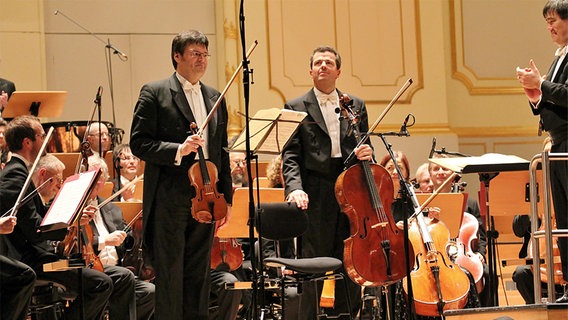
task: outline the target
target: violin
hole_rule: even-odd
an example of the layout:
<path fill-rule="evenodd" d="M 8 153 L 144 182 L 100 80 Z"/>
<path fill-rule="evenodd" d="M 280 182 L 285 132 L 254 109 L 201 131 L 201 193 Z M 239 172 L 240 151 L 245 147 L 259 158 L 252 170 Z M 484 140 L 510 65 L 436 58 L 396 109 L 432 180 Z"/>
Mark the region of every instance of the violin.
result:
<path fill-rule="evenodd" d="M 457 249 L 455 263 L 469 271 L 474 279 L 478 293 L 483 291 L 484 287 L 483 270 L 483 263 L 477 254 L 475 254 L 472 249 L 472 243 L 477 237 L 479 226 L 479 222 L 474 216 L 467 212 L 464 212 L 458 238 L 456 243 Z"/>
<path fill-rule="evenodd" d="M 70 227 L 64 240 L 60 242 L 58 247 L 64 256 L 70 257 L 77 252 L 78 248 L 77 244 L 80 239 L 81 245 L 81 251 L 82 259 L 84 259 L 87 267 L 101 272 L 105 271 L 103 265 L 99 258 L 95 253 L 92 246 L 93 240 L 93 232 L 89 223 L 83 226 L 80 226 L 78 232 L 76 224 Z M 81 153 L 82 157 L 81 164 L 81 168 L 79 171 L 88 170 L 88 157 L 93 154 L 89 144 L 86 140 L 81 143 Z"/>
<path fill-rule="evenodd" d="M 415 268 L 410 272 L 415 310 L 417 314 L 425 316 L 441 316 L 444 310 L 463 308 L 467 304 L 469 289 L 469 278 L 460 268 L 449 259 L 445 247 L 449 240 L 450 234 L 448 229 L 443 222 L 432 219 L 427 222 L 422 211 L 431 200 L 455 177 L 454 173 L 414 212 L 415 219 L 409 224 L 409 239 L 416 253 L 415 262 Z M 408 281 L 403 281 L 404 292 L 408 292 Z M 412 197 L 416 197 L 410 187 Z M 419 203 L 416 199 L 413 203 Z"/>
<path fill-rule="evenodd" d="M 121 261 L 121 265 L 131 271 L 140 279 L 146 281 L 151 281 L 156 277 L 152 267 L 144 263 L 142 246 L 143 234 L 143 230 L 142 209 L 132 220 L 126 228 L 126 229 L 131 228 L 131 235 L 134 240 L 131 248 L 127 249 Z"/>
<path fill-rule="evenodd" d="M 222 193 L 218 193 L 216 186 L 218 178 L 218 172 L 216 167 L 211 161 L 205 160 L 203 150 L 199 146 L 198 151 L 199 160 L 191 166 L 188 171 L 188 175 L 192 184 L 196 191 L 196 195 L 192 200 L 191 214 L 194 219 L 201 223 L 212 223 L 222 219 L 226 216 L 228 208 L 226 201 Z M 193 122 L 190 128 L 193 134 L 197 134 L 197 125 Z"/>
<path fill-rule="evenodd" d="M 213 243 L 211 253 L 211 260 L 210 265 L 212 269 L 222 271 L 233 271 L 239 268 L 242 264 L 244 257 L 241 244 L 234 238 L 221 238 L 214 236 Z"/>
<path fill-rule="evenodd" d="M 335 195 L 341 209 L 348 216 L 350 223 L 350 237 L 344 241 L 344 266 L 350 278 L 356 283 L 362 286 L 384 286 L 395 282 L 406 276 L 406 264 L 407 256 L 404 249 L 404 235 L 397 227 L 392 216 L 391 207 L 394 197 L 394 187 L 390 173 L 383 167 L 365 160 L 352 166 L 340 174 L 335 185 Z M 342 111 L 346 117 L 353 118 L 354 114 L 352 110 L 348 110 L 349 97 L 343 95 L 341 99 Z M 357 128 L 353 126 L 353 131 L 358 139 L 360 135 Z M 414 256 L 413 252 L 409 252 L 408 256 Z"/>

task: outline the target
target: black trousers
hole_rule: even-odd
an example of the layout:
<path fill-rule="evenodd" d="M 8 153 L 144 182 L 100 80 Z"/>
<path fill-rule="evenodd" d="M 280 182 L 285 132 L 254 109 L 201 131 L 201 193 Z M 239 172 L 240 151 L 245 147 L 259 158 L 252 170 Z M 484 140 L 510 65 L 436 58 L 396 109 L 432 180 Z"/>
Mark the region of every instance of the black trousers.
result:
<path fill-rule="evenodd" d="M 34 284 L 36 277 L 35 272 L 28 266 L 16 260 L 0 255 L 0 319 L 16 319 L 14 320 L 26 319 L 26 315 L 27 311 L 33 291 Z"/>

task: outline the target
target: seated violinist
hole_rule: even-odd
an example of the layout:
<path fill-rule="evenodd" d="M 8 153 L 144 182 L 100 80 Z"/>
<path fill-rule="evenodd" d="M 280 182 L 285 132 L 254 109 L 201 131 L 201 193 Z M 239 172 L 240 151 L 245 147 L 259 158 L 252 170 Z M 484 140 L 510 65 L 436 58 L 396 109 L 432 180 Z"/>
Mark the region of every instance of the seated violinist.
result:
<path fill-rule="evenodd" d="M 415 192 L 420 193 L 432 193 L 433 191 L 433 184 L 428 171 L 429 163 L 424 163 L 418 167 L 416 171 L 415 178 L 415 182 L 418 187 L 418 191 Z"/>
<path fill-rule="evenodd" d="M 97 210 L 93 219 L 90 223 L 93 231 L 93 250 L 99 257 L 104 267 L 104 272 L 113 279 L 114 287 L 110 300 L 110 319 L 133 319 L 146 320 L 152 318 L 154 311 L 154 297 L 155 289 L 154 284 L 135 277 L 131 271 L 120 264 L 125 251 L 123 243 L 127 236 L 125 231 L 126 224 L 123 219 L 121 209 L 110 201 Z M 89 169 L 101 168 L 101 175 L 95 187 L 90 196 L 90 204 L 98 208 L 103 201 L 98 195 L 109 175 L 105 161 L 96 155 L 89 158 Z"/>
<path fill-rule="evenodd" d="M 396 306 L 390 309 L 390 318 L 398 319 L 409 318 L 408 314 L 406 295 L 404 291 L 402 280 L 392 285 L 388 286 L 390 297 L 395 301 L 389 303 Z M 395 191 L 395 200 L 392 205 L 392 212 L 393 218 L 399 228 L 403 230 L 403 220 L 411 216 L 414 212 L 414 208 L 411 200 L 402 196 L 405 194 Z M 394 190 L 399 190 L 401 186 L 397 171 L 391 157 L 387 153 L 380 162 L 391 175 L 394 185 Z M 409 163 L 404 153 L 399 151 L 394 152 L 398 165 L 405 181 L 408 181 L 410 169 Z M 475 289 L 475 283 L 469 278 L 469 289 L 465 308 L 476 307 L 480 306 Z M 434 221 L 439 220 L 440 209 L 436 207 L 428 207 L 428 215 L 425 220 L 428 221 Z M 433 317 L 417 314 L 413 319 L 439 319 L 439 317 Z M 387 305 L 384 301 L 381 301 L 381 306 Z M 387 310 L 381 310 L 381 314 L 385 314 Z M 439 186 L 443 183 L 445 179 L 438 183 Z M 434 189 L 436 189 L 436 183 L 434 183 Z M 415 268 L 419 267 L 415 264 Z M 406 183 L 411 188 L 413 187 Z"/>
<path fill-rule="evenodd" d="M 103 158 L 107 151 L 109 151 L 111 147 L 111 140 L 108 128 L 105 123 L 99 122 L 92 122 L 87 128 L 85 133 L 86 135 L 86 140 L 90 145 L 92 153 L 98 155 Z"/>
<path fill-rule="evenodd" d="M 51 178 L 52 180 L 39 191 L 43 204 L 48 207 L 61 188 L 63 183 L 63 173 L 65 169 L 65 164 L 52 154 L 46 154 L 40 158 L 34 172 L 32 172 L 32 181 L 37 186 L 41 185 Z"/>
<path fill-rule="evenodd" d="M 132 154 L 129 144 L 120 144 L 113 150 L 113 156 L 116 172 L 117 170 L 117 176 L 113 181 L 113 194 L 119 191 L 123 186 L 132 181 L 137 177 L 140 164 L 140 159 Z M 135 195 L 136 185 L 136 183 L 122 192 L 114 201 L 142 201 L 142 199 L 137 199 Z"/>
<path fill-rule="evenodd" d="M 242 281 L 246 281 L 250 278 L 243 268 L 239 267 L 235 270 L 228 270 L 228 266 L 219 266 L 215 268 L 212 268 L 210 273 L 211 281 L 209 319 L 221 319 L 232 320 L 237 319 L 237 316 L 246 317 L 251 300 L 251 296 L 250 291 L 242 290 L 234 290 L 226 289 L 224 285 Z M 233 188 L 245 186 L 248 186 L 248 178 L 245 153 L 233 151 L 229 153 L 231 173 Z M 248 239 L 221 239 L 224 241 L 236 241 L 248 244 Z M 239 250 L 230 250 L 231 253 L 242 254 Z M 213 248 L 212 253 L 220 251 Z M 229 141 L 229 145 L 233 144 Z"/>
<path fill-rule="evenodd" d="M 59 260 L 50 241 L 63 240 L 67 233 L 65 229 L 53 232 L 38 232 L 39 227 L 47 211 L 40 196 L 36 194 L 31 199 L 20 206 L 17 212 L 18 222 L 12 233 L 0 236 L 7 247 L 7 256 L 20 261 L 31 267 L 39 279 L 57 282 L 63 285 L 70 291 L 79 292 L 81 280 L 84 295 L 83 308 L 85 319 L 98 319 L 102 314 L 112 289 L 112 279 L 103 273 L 89 268 L 83 268 L 80 279 L 78 269 L 50 272 L 43 272 L 43 264 Z M 25 183 L 29 173 L 28 168 L 36 159 L 45 141 L 45 133 L 38 118 L 31 116 L 22 116 L 14 118 L 8 125 L 6 132 L 6 141 L 13 156 L 4 169 L 0 174 L 0 212 L 5 213 L 14 206 Z M 66 317 L 70 319 L 79 319 L 81 310 L 78 300 L 74 300 L 65 311 Z M 90 212 L 86 209 L 79 220 L 82 225 L 86 225 L 91 217 Z M 36 187 L 32 181 L 25 194 L 30 194 Z"/>

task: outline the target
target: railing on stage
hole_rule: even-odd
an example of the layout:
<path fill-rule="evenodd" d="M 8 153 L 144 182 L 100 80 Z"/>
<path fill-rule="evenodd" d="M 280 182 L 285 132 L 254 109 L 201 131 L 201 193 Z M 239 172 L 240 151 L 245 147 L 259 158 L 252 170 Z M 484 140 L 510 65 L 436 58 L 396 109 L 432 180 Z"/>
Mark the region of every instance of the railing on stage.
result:
<path fill-rule="evenodd" d="M 563 237 L 568 237 L 568 229 L 562 229 L 552 230 L 551 204 L 550 193 L 550 161 L 568 161 L 568 153 L 551 153 L 544 151 L 534 156 L 530 163 L 530 182 L 531 216 L 531 240 L 533 244 L 532 249 L 533 257 L 540 257 L 539 242 L 540 238 L 545 238 L 546 244 L 545 262 L 548 267 L 547 270 L 547 288 L 548 296 L 546 300 L 549 304 L 555 301 L 554 278 L 553 257 L 553 245 L 552 236 Z M 538 193 L 536 173 L 539 164 L 542 164 L 543 194 L 543 208 L 544 230 L 539 230 L 538 221 Z M 534 259 L 533 263 L 534 284 L 535 304 L 544 303 L 542 297 L 541 281 L 540 266 L 540 259 Z"/>

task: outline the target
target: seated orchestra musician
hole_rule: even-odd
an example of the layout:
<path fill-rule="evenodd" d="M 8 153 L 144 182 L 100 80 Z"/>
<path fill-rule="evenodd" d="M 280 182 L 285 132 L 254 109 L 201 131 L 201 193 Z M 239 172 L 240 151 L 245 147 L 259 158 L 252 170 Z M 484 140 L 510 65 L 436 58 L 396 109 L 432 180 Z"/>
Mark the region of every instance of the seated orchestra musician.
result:
<path fill-rule="evenodd" d="M 399 192 L 400 188 L 400 181 L 393 162 L 389 154 L 386 154 L 379 163 L 391 174 L 394 185 L 394 194 L 395 200 L 392 205 L 393 220 L 397 222 L 397 226 L 401 229 L 403 228 L 402 220 L 406 217 L 408 217 L 414 213 L 414 209 L 411 201 L 401 198 L 402 194 Z M 391 316 L 397 319 L 407 317 L 406 300 L 401 280 L 395 284 L 389 286 L 389 291 L 390 299 L 394 298 L 392 305 L 396 306 L 390 309 Z M 429 175 L 423 174 L 420 179 L 423 183 L 424 191 L 430 191 L 429 185 L 432 184 L 434 191 L 440 186 L 452 172 L 444 172 L 445 175 L 436 173 L 442 168 L 433 168 L 429 165 L 426 172 Z M 393 151 L 397 160 L 397 164 L 405 180 L 409 178 L 410 167 L 406 155 L 400 151 Z M 470 277 L 468 300 L 465 308 L 480 307 L 479 299 L 475 284 L 472 278 Z M 439 220 L 440 208 L 428 207 L 428 219 L 432 219 Z M 417 315 L 418 319 L 438 318 L 432 317 Z M 385 314 L 386 310 L 382 309 L 380 313 Z M 384 296 L 381 303 L 384 306 Z M 449 192 L 449 190 L 441 191 L 442 192 Z"/>
<path fill-rule="evenodd" d="M 117 173 L 115 178 L 113 181 L 113 194 L 119 191 L 123 186 L 136 178 L 138 174 L 140 163 L 140 159 L 132 154 L 129 144 L 120 144 L 113 149 L 113 162 Z M 142 201 L 142 199 L 137 199 L 135 196 L 135 192 L 136 184 L 133 184 L 132 186 L 125 190 L 114 199 L 114 201 Z"/>
<path fill-rule="evenodd" d="M 10 153 L 7 146 L 5 138 L 5 134 L 7 125 L 7 122 L 3 119 L 0 118 L 0 170 L 2 170 L 5 165 L 9 160 L 10 158 Z"/>
<path fill-rule="evenodd" d="M 518 265 L 513 273 L 512 278 L 516 285 L 517 289 L 525 301 L 526 304 L 535 304 L 534 287 L 534 275 L 532 267 L 528 265 Z M 527 241 L 530 239 L 531 229 L 531 225 L 530 216 L 522 215 L 514 217 L 513 224 L 513 230 L 516 236 L 523 238 Z M 566 296 L 567 286 L 556 283 L 555 286 L 556 295 L 561 302 L 567 302 L 560 300 Z M 550 152 L 552 145 L 552 141 L 549 135 L 543 140 L 543 150 Z M 541 281 L 541 292 L 543 297 L 548 297 L 548 287 L 546 282 Z M 526 256 L 527 252 L 525 247 L 521 251 L 520 255 Z M 539 240 L 544 242 L 544 239 Z"/>
<path fill-rule="evenodd" d="M 230 290 L 225 288 L 225 284 L 230 284 L 241 281 L 248 281 L 249 277 L 242 266 L 230 272 L 226 266 L 221 266 L 218 268 L 212 268 L 210 273 L 211 283 L 209 317 L 211 319 L 224 319 L 228 320 L 237 319 L 237 317 L 245 317 L 250 307 L 251 297 L 250 291 L 244 290 Z M 246 154 L 242 152 L 235 152 L 229 152 L 231 175 L 233 188 L 245 186 L 248 186 L 248 176 L 246 164 Z M 235 239 L 241 243 L 248 243 L 248 239 Z M 243 251 L 248 254 L 248 250 Z"/>
<path fill-rule="evenodd" d="M 416 184 L 414 188 L 418 187 L 417 193 L 431 193 L 434 191 L 433 188 L 433 184 L 428 171 L 429 163 L 423 163 L 418 167 L 416 171 L 414 180 Z"/>
<path fill-rule="evenodd" d="M 247 266 L 242 266 L 237 269 L 230 272 L 221 268 L 211 270 L 211 282 L 212 282 L 210 298 L 210 319 L 225 319 L 229 320 L 233 319 L 250 317 L 251 290 L 226 290 L 224 285 L 241 281 L 250 281 L 250 270 L 245 270 Z M 234 187 L 244 187 L 248 186 L 248 173 L 246 165 L 246 154 L 241 152 L 229 152 L 230 158 L 231 174 Z M 271 162 L 266 171 L 266 175 L 269 179 L 269 188 L 282 188 L 281 163 L 281 157 L 277 156 Z M 286 288 L 286 319 L 297 319 L 299 298 L 296 292 L 296 288 Z M 294 257 L 294 244 L 291 240 L 285 244 L 280 244 L 281 256 L 288 257 Z M 265 240 L 263 243 L 263 252 L 265 257 L 276 255 L 276 248 L 273 242 Z M 249 238 L 236 239 L 241 243 L 244 256 L 243 260 L 250 260 L 249 244 Z"/>
<path fill-rule="evenodd" d="M 154 304 L 155 288 L 154 284 L 134 276 L 132 272 L 122 265 L 122 258 L 125 252 L 124 242 L 128 235 L 125 231 L 126 224 L 123 218 L 121 209 L 112 202 L 108 202 L 97 210 L 94 217 L 90 222 L 93 232 L 93 250 L 99 257 L 104 267 L 104 272 L 114 280 L 114 289 L 110 299 L 110 319 L 132 319 L 145 320 L 152 319 L 154 311 Z M 101 176 L 90 196 L 89 203 L 98 208 L 105 199 L 97 197 L 109 175 L 107 165 L 103 159 L 96 155 L 88 158 L 89 169 L 101 168 Z"/>
<path fill-rule="evenodd" d="M 87 128 L 85 132 L 86 140 L 90 145 L 92 153 L 100 156 L 98 157 L 104 158 L 105 154 L 110 150 L 111 146 L 111 139 L 108 128 L 106 124 L 102 122 L 92 122 Z"/>
<path fill-rule="evenodd" d="M 479 294 L 479 299 L 482 307 L 492 306 L 492 298 L 491 294 L 496 294 L 497 290 L 497 282 L 495 278 L 492 282 L 494 288 L 487 288 L 489 276 L 489 270 L 486 261 L 485 256 L 487 252 L 486 248 L 487 242 L 486 233 L 484 225 L 477 200 L 472 197 L 468 197 L 465 212 L 474 216 L 478 222 L 477 247 L 472 248 L 475 254 L 483 264 L 483 279 L 486 286 Z M 443 183 L 453 172 L 450 170 L 443 168 L 436 164 L 430 163 L 428 169 L 433 185 L 433 189 L 437 190 Z M 446 188 L 438 191 L 442 193 L 447 193 L 451 192 L 452 186 L 447 184 Z"/>
<path fill-rule="evenodd" d="M 23 263 L 4 255 L 2 248 L 0 247 L 0 319 L 9 319 L 22 320 L 26 319 L 28 308 L 32 295 L 36 278 L 36 274 L 31 268 Z M 14 216 L 8 216 L 4 217 L 0 217 L 0 235 L 3 235 L 12 233 L 17 223 L 17 218 Z M 2 238 L 0 238 L 0 246 L 2 245 Z"/>
<path fill-rule="evenodd" d="M 113 281 L 113 288 L 108 305 L 110 318 L 131 319 L 148 319 L 149 316 L 136 318 L 136 314 L 129 308 L 134 306 L 134 300 L 129 298 L 129 292 L 134 290 L 133 284 L 134 278 L 130 271 L 124 268 L 107 266 L 108 256 L 104 255 L 101 259 L 104 265 L 104 270 L 105 274 L 109 275 Z M 47 179 L 52 178 L 53 180 L 40 190 L 39 194 L 45 206 L 48 207 L 61 188 L 63 181 L 63 173 L 65 166 L 58 158 L 51 154 L 47 154 L 41 157 L 36 168 L 32 173 L 32 180 L 37 187 L 48 180 Z M 102 171 L 100 181 L 104 181 L 108 176 L 108 172 L 101 166 L 96 155 L 89 158 L 89 168 L 101 168 Z M 95 198 L 103 185 L 98 182 L 90 196 Z M 148 294 L 142 296 L 148 296 L 153 299 L 153 285 L 149 284 Z M 90 223 L 95 234 L 98 232 L 92 219 Z M 149 300 L 150 308 L 145 308 L 151 310 L 153 305 L 151 299 Z M 98 218 L 98 211 L 96 211 L 94 220 Z M 99 250 L 94 250 L 97 255 Z M 93 202 L 93 206 L 98 205 Z M 141 289 L 145 289 L 144 285 Z M 94 238 L 98 240 L 101 238 Z"/>
<path fill-rule="evenodd" d="M 535 304 L 534 285 L 534 275 L 532 265 L 518 265 L 513 273 L 512 278 L 516 285 L 516 287 L 526 304 Z M 530 239 L 531 225 L 530 217 L 527 215 L 517 215 L 513 220 L 513 232 L 519 237 Z M 555 292 L 557 297 L 563 296 L 566 286 L 561 284 L 555 283 Z M 548 288 L 547 283 L 541 278 L 541 290 L 543 298 L 548 296 L 547 292 Z M 520 253 L 520 255 L 526 255 L 526 250 L 524 253 Z M 544 242 L 544 239 L 539 240 Z"/>
<path fill-rule="evenodd" d="M 18 222 L 12 233 L 1 236 L 7 248 L 7 256 L 25 263 L 33 269 L 39 279 L 57 282 L 63 285 L 70 291 L 79 292 L 81 280 L 84 297 L 81 305 L 77 299 L 73 301 L 65 311 L 67 317 L 71 319 L 80 319 L 79 312 L 84 311 L 85 319 L 97 319 L 102 315 L 113 287 L 112 279 L 103 273 L 89 268 L 83 268 L 80 280 L 78 269 L 72 269 L 61 271 L 43 272 L 43 264 L 56 261 L 60 258 L 55 252 L 51 242 L 57 240 L 63 240 L 67 232 L 65 229 L 48 232 L 37 232 L 42 220 L 47 211 L 40 196 L 36 194 L 27 202 L 22 204 L 17 213 Z M 20 116 L 11 120 L 7 127 L 6 134 L 6 140 L 9 148 L 12 153 L 12 157 L 0 175 L 0 212 L 6 212 L 14 206 L 29 174 L 28 169 L 38 156 L 45 139 L 45 133 L 38 118 L 31 116 Z M 81 217 L 81 224 L 86 225 L 90 219 L 89 211 L 85 210 Z M 26 194 L 32 193 L 36 186 L 31 182 Z"/>

